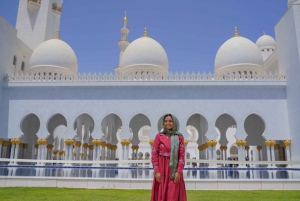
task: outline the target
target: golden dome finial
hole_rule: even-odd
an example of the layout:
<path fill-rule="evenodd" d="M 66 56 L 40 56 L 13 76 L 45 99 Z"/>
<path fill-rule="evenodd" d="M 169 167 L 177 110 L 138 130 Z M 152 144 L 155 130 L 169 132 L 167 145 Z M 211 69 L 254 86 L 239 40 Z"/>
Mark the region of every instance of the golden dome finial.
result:
<path fill-rule="evenodd" d="M 147 28 L 145 26 L 144 31 L 144 37 L 148 37 L 147 32 Z"/>
<path fill-rule="evenodd" d="M 127 11 L 125 11 L 123 22 L 126 23 L 127 22 L 127 18 L 126 15 Z"/>
<path fill-rule="evenodd" d="M 59 30 L 57 30 L 56 33 L 56 39 L 59 39 Z"/>
<path fill-rule="evenodd" d="M 234 36 L 236 37 L 240 36 L 238 34 L 238 29 L 235 25 L 234 34 Z"/>
<path fill-rule="evenodd" d="M 266 35 L 265 31 L 263 31 L 263 35 Z"/>

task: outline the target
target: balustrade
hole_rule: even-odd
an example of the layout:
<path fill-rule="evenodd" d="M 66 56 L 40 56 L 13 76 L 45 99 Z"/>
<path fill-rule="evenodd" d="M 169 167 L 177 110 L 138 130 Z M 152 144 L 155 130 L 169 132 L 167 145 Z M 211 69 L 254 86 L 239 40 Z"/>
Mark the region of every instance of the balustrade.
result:
<path fill-rule="evenodd" d="M 5 82 L 123 82 L 127 81 L 134 82 L 153 82 L 157 81 L 170 82 L 211 82 L 249 82 L 285 82 L 286 80 L 284 73 L 263 73 L 265 74 L 257 73 L 240 73 L 222 74 L 214 73 L 216 74 L 208 73 L 187 73 L 172 73 L 172 72 L 164 74 L 154 73 L 146 73 L 136 72 L 138 73 L 119 74 L 105 73 L 93 74 L 89 73 L 77 74 L 71 74 L 65 75 L 49 73 L 27 74 L 16 74 L 6 75 L 4 79 Z"/>

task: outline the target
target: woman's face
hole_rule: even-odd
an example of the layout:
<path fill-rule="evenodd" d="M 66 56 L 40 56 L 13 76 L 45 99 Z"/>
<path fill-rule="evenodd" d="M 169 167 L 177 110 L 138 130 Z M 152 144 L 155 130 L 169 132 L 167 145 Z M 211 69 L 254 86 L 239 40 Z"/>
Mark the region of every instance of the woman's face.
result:
<path fill-rule="evenodd" d="M 173 127 L 173 121 L 172 117 L 168 116 L 164 119 L 164 126 L 169 130 L 171 130 Z"/>

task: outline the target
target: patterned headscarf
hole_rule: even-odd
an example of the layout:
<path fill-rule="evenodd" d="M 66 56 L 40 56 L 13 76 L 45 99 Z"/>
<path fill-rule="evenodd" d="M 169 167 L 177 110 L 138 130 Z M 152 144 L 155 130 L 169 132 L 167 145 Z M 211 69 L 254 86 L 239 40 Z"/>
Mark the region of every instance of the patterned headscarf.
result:
<path fill-rule="evenodd" d="M 178 135 L 182 135 L 178 132 L 178 120 L 175 116 L 171 115 L 167 114 L 169 115 L 164 116 L 163 122 L 165 119 L 165 117 L 170 116 L 173 120 L 173 126 L 172 130 L 168 130 L 163 124 L 163 132 L 171 135 L 171 145 L 170 160 L 169 165 L 172 171 L 172 172 L 169 179 L 174 180 L 175 175 L 178 163 L 178 157 L 179 143 L 179 139 Z"/>

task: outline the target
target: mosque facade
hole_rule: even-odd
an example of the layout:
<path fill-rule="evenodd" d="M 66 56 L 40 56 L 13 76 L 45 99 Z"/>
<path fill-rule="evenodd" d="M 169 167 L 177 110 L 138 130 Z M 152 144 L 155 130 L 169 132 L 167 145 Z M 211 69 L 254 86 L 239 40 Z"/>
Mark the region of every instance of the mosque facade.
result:
<path fill-rule="evenodd" d="M 118 44 L 120 51 L 118 65 L 114 70 L 115 74 L 79 74 L 76 54 L 71 46 L 59 38 L 60 21 L 63 10 L 63 0 L 20 0 L 16 27 L 12 26 L 0 15 L 0 75 L 3 80 L 0 90 L 1 101 L 0 148 L 0 158 L 20 159 L 87 160 L 95 161 L 104 160 L 146 160 L 151 158 L 151 147 L 155 136 L 162 128 L 162 117 L 169 113 L 178 117 L 180 130 L 185 139 L 186 158 L 221 160 L 230 157 L 242 161 L 246 158 L 255 161 L 300 161 L 300 129 L 299 125 L 300 113 L 299 101 L 300 97 L 300 52 L 300 0 L 288 0 L 288 8 L 275 27 L 276 40 L 264 33 L 255 43 L 244 37 L 240 36 L 236 27 L 232 36 L 220 46 L 215 58 L 214 73 L 170 73 L 167 53 L 159 43 L 148 35 L 146 29 L 141 37 L 129 43 L 128 32 L 126 12 L 121 30 L 121 38 Z"/>

